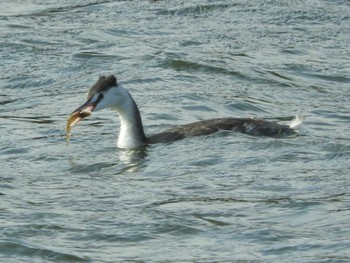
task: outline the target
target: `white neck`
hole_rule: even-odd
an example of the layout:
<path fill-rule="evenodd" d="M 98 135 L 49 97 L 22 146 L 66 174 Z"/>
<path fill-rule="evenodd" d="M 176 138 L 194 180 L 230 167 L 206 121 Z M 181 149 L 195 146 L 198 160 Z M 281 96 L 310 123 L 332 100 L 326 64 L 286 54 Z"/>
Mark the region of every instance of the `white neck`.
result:
<path fill-rule="evenodd" d="M 144 132 L 140 114 L 137 106 L 130 94 L 125 90 L 121 86 L 117 88 L 122 91 L 124 99 L 122 103 L 113 106 L 118 112 L 121 121 L 120 132 L 118 138 L 118 148 L 136 148 L 141 146 L 145 143 L 146 139 Z"/>

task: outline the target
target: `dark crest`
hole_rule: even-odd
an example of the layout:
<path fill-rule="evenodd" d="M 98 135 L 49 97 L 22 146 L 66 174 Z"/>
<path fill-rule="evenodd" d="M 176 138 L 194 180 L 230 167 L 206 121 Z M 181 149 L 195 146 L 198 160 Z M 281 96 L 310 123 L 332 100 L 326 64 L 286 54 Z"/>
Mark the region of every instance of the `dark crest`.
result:
<path fill-rule="evenodd" d="M 100 76 L 96 83 L 91 87 L 88 93 L 88 99 L 91 99 L 94 95 L 103 91 L 105 91 L 112 87 L 117 86 L 117 80 L 115 76 L 113 75 L 109 75 L 111 76 Z"/>

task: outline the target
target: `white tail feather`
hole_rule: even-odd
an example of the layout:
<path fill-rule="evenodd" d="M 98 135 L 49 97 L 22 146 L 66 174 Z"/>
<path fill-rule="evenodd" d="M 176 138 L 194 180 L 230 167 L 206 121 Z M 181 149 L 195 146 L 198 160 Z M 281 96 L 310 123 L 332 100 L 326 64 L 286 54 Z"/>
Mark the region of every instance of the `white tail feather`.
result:
<path fill-rule="evenodd" d="M 303 121 L 303 118 L 301 116 L 297 115 L 292 119 L 292 120 L 290 124 L 289 125 L 290 128 L 293 129 L 298 129 L 301 125 Z"/>

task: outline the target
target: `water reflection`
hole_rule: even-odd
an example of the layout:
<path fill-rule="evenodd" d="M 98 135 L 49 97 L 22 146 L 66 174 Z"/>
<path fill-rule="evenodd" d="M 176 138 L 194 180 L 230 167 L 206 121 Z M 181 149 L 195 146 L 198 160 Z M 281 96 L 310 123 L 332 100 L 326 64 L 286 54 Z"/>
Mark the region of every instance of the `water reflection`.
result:
<path fill-rule="evenodd" d="M 139 171 L 143 166 L 143 165 L 146 161 L 148 154 L 148 147 L 144 146 L 136 149 L 128 150 L 124 149 L 120 150 L 119 155 L 119 159 L 121 163 L 126 166 L 125 167 L 124 172 L 128 172 L 131 173 Z"/>
<path fill-rule="evenodd" d="M 107 149 L 105 148 L 95 154 L 100 156 L 91 160 L 86 160 L 86 158 L 81 159 L 81 155 L 86 155 L 83 153 L 76 153 L 68 159 L 69 165 L 69 172 L 77 174 L 86 174 L 93 175 L 95 174 L 99 176 L 102 174 L 102 171 L 113 171 L 112 174 L 117 175 L 121 175 L 127 173 L 134 173 L 139 171 L 143 167 L 147 160 L 148 151 L 146 147 L 142 147 L 132 150 L 128 150 L 120 149 L 113 147 Z M 102 160 L 108 160 L 106 161 L 101 161 Z"/>

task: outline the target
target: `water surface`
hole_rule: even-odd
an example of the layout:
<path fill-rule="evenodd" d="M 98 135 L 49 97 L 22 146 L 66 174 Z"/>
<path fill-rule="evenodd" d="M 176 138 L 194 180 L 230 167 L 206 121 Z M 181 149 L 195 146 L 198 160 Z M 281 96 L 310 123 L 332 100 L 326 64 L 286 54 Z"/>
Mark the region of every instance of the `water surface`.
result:
<path fill-rule="evenodd" d="M 0 212 L 0 261 L 9 262 L 279 262 L 350 262 L 350 197 L 349 193 L 350 157 L 350 63 L 350 6 L 348 1 L 313 0 L 309 1 L 193 1 L 41 1 L 0 3 L 0 55 L 1 59 L 0 94 Z M 86 92 L 100 75 L 116 74 L 119 82 L 131 92 L 140 107 L 146 132 L 150 134 L 173 126 L 203 119 L 230 116 L 263 118 L 287 124 L 296 113 L 304 116 L 304 122 L 298 137 L 279 139 L 249 136 L 226 132 L 183 140 L 175 143 L 154 145 L 137 151 L 120 150 L 116 146 L 116 135 L 119 129 L 117 114 L 108 110 L 97 112 L 74 128 L 69 147 L 65 141 L 65 125 L 69 113 L 84 102 Z"/>

